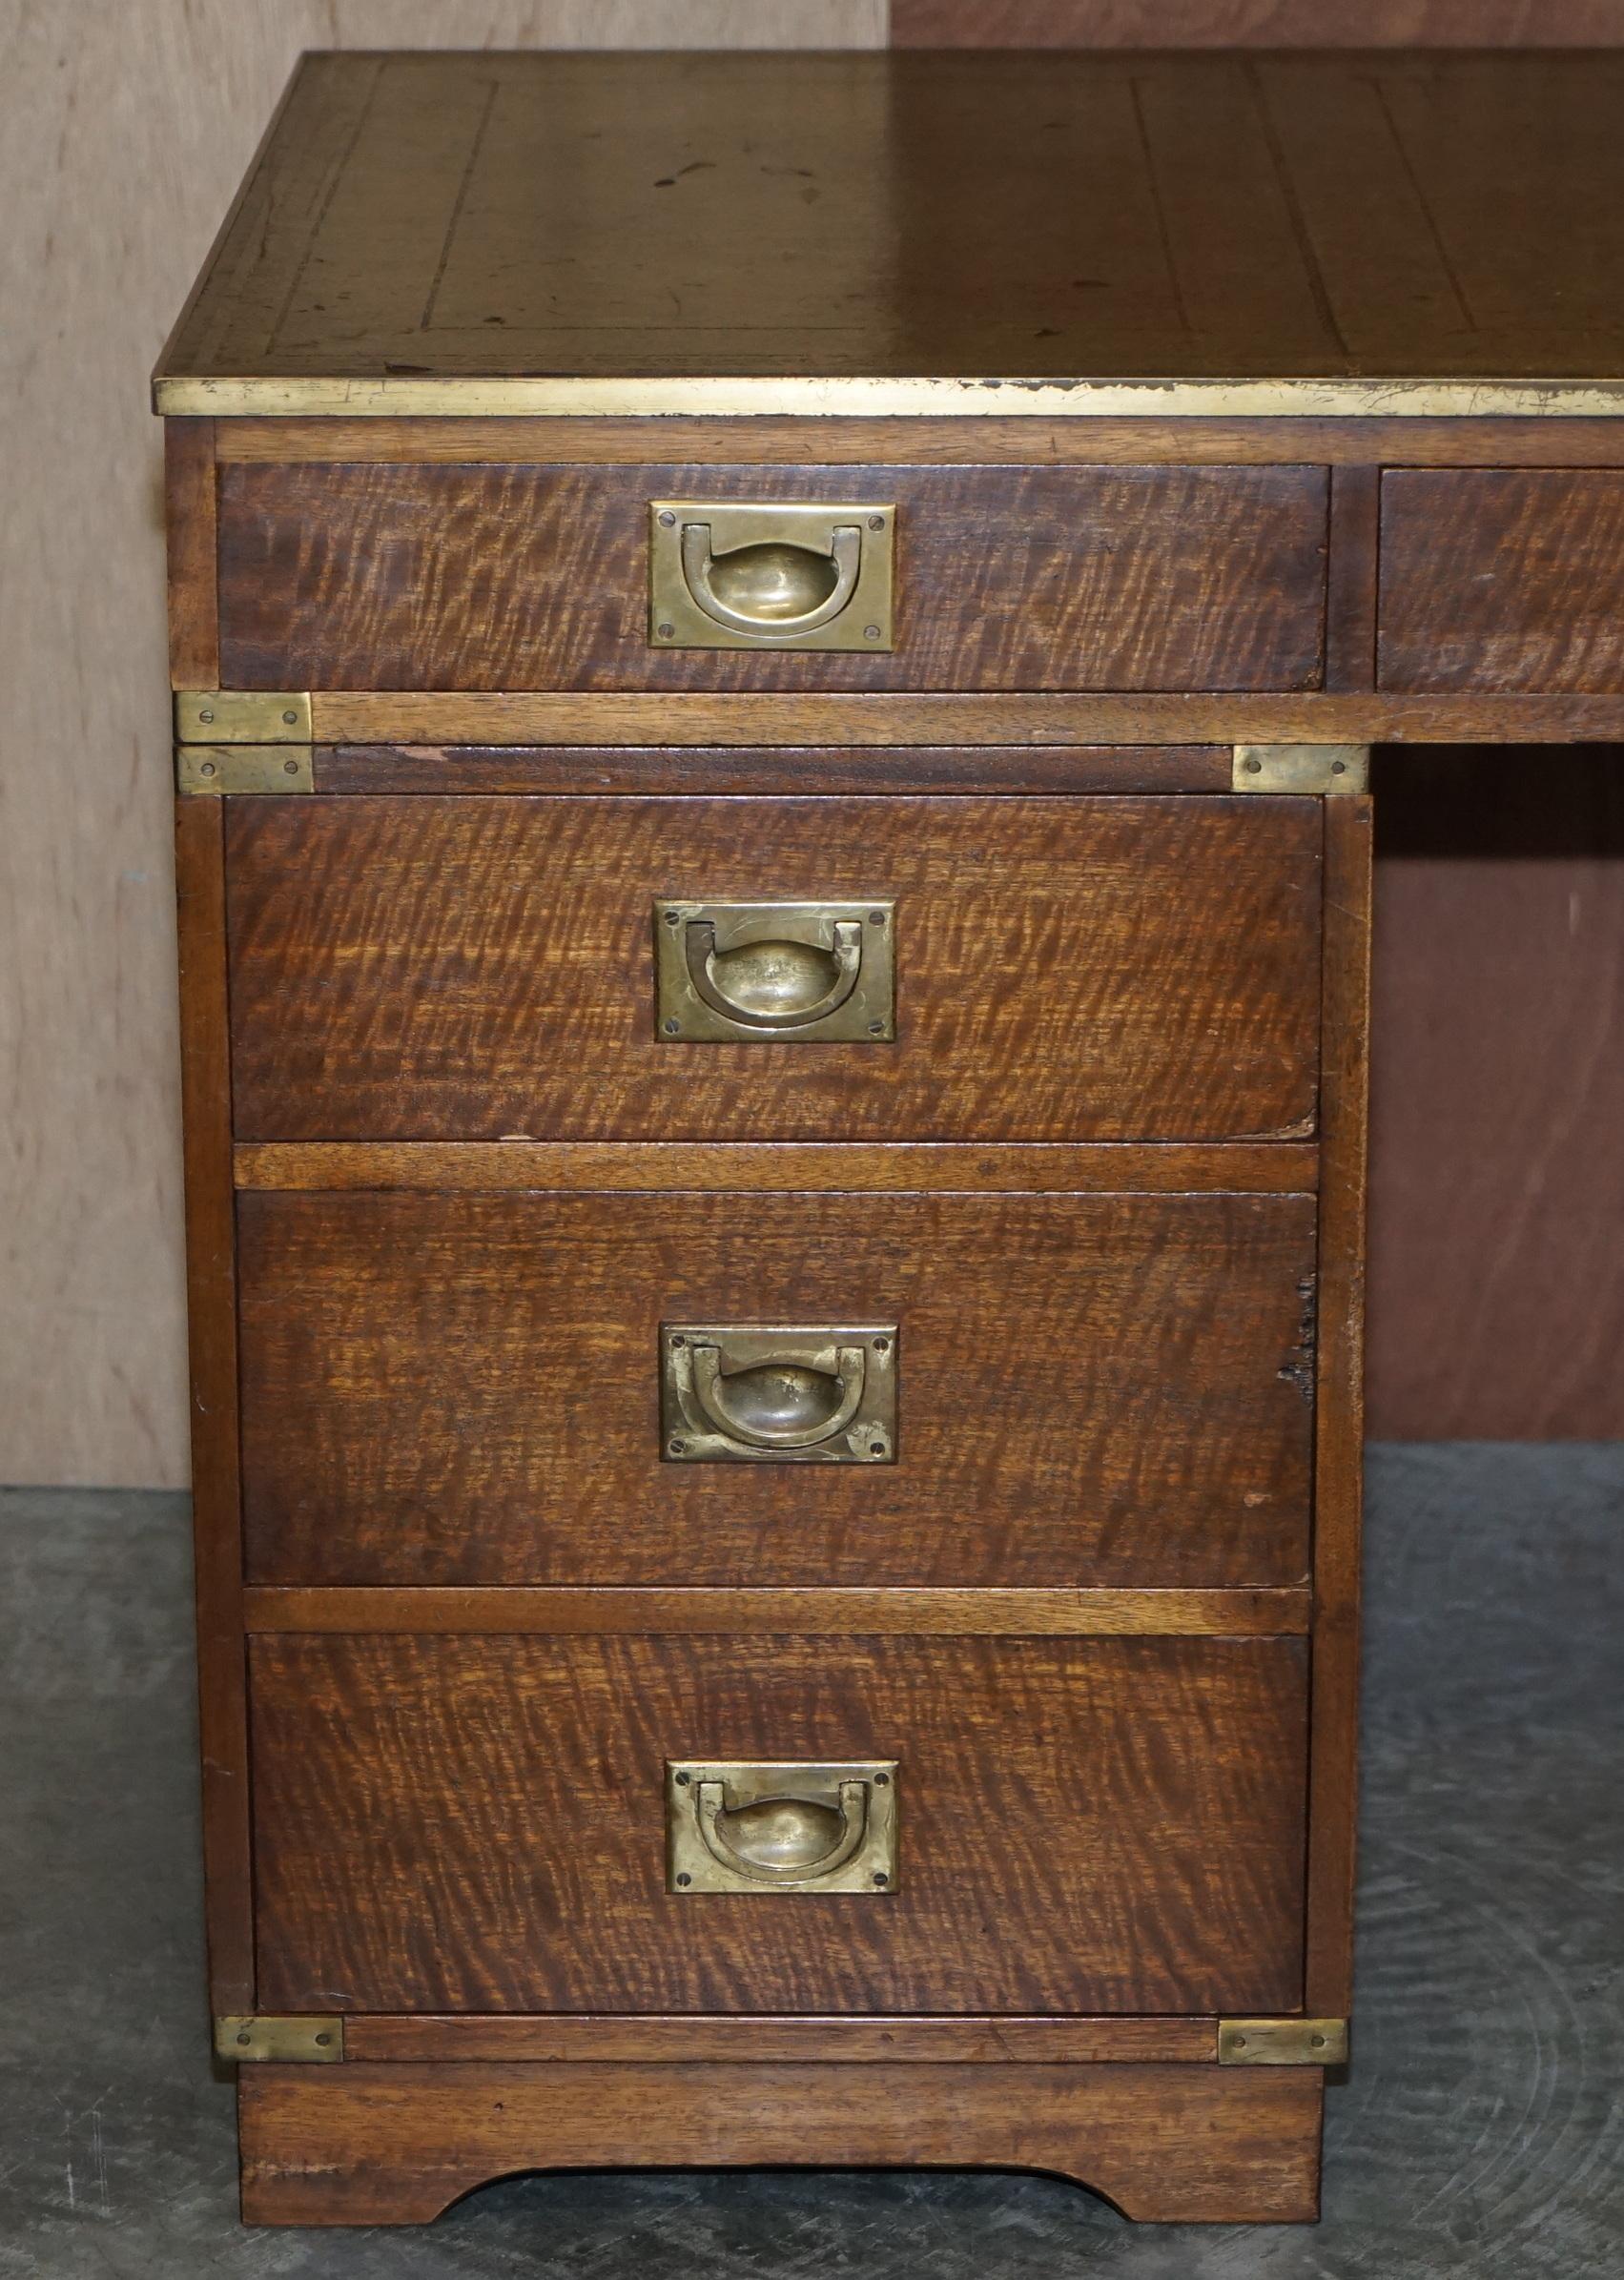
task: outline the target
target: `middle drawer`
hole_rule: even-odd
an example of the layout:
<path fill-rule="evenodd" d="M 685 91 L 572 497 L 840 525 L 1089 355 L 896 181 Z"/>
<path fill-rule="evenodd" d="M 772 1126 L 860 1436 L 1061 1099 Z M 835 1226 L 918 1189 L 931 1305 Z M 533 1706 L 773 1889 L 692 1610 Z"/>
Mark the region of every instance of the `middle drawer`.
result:
<path fill-rule="evenodd" d="M 1191 1140 L 1304 1137 L 1317 1109 L 1322 817 L 1316 799 L 1209 795 L 1038 798 L 645 798 L 354 796 L 232 801 L 226 821 L 235 1114 L 238 1138 L 265 1140 L 553 1139 Z M 704 1043 L 668 1035 L 657 1005 L 655 935 L 668 921 L 697 953 L 683 909 L 799 904 L 783 970 L 753 978 L 774 991 L 843 987 L 830 951 L 839 910 L 867 986 L 871 940 L 886 947 L 894 983 L 876 1022 L 816 1024 L 795 1042 L 770 1033 Z M 704 936 L 718 985 L 738 993 L 721 931 Z M 794 941 L 821 923 L 832 938 L 819 950 Z"/>
<path fill-rule="evenodd" d="M 238 1202 L 244 1509 L 249 1580 L 283 1585 L 1278 1586 L 1299 1584 L 1307 1566 L 1315 1204 L 1305 1194 L 466 1194 L 245 1193 Z M 887 1325 L 894 1339 L 894 1462 L 671 1462 L 661 1405 L 662 1324 Z"/>

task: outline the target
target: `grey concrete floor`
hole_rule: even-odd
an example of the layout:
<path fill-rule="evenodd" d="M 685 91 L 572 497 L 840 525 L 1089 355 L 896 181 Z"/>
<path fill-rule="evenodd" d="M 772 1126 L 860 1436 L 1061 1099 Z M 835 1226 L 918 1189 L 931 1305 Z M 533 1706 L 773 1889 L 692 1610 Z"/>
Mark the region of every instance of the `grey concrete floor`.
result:
<path fill-rule="evenodd" d="M 860 2273 L 864 2280 L 1061 2280 L 1084 2270 L 1155 2280 L 1328 2280 L 1624 2274 L 1624 1893 L 1620 1787 L 1624 1447 L 1378 1448 L 1371 1459 L 1361 1968 L 1354 2064 L 1329 2101 L 1325 2221 L 1318 2229 L 1136 2229 L 1075 2186 L 1004 2173 L 616 2173 L 531 2177 L 486 2188 L 425 2230 L 243 2232 L 236 2223 L 231 2086 L 211 2069 L 201 1982 L 185 1501 L 158 1494 L 0 1491 L 5 1652 L 0 1676 L 0 2275 L 333 2276 L 544 2273 L 578 2280 L 703 2273 L 710 2280 Z"/>

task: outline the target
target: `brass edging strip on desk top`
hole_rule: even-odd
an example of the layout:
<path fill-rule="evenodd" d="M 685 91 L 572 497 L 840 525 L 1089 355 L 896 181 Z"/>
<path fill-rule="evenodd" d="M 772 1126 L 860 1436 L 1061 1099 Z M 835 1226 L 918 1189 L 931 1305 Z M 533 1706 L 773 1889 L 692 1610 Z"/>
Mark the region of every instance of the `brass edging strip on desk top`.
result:
<path fill-rule="evenodd" d="M 1318 1150 L 1313 1142 L 1126 1143 L 884 1141 L 866 1143 L 771 1141 L 514 1141 L 239 1142 L 234 1152 L 234 1181 L 239 1191 L 361 1190 L 750 1193 L 1176 1194 L 1182 1193 L 1312 1194 L 1318 1186 Z"/>
<path fill-rule="evenodd" d="M 1074 1636 L 1305 1637 L 1309 1628 L 1312 1596 L 1306 1588 L 1153 1589 L 511 1587 L 252 1587 L 244 1593 L 244 1625 L 250 1633 L 628 1634 Z"/>
<path fill-rule="evenodd" d="M 210 377 L 159 374 L 153 382 L 154 408 L 160 415 L 225 419 L 239 417 L 797 417 L 1126 418 L 1420 418 L 1436 419 L 1619 417 L 1624 414 L 1624 378 L 1477 379 L 1379 378 L 1078 379 L 983 377 L 652 376 L 640 378 L 406 376 L 349 378 L 318 375 Z"/>

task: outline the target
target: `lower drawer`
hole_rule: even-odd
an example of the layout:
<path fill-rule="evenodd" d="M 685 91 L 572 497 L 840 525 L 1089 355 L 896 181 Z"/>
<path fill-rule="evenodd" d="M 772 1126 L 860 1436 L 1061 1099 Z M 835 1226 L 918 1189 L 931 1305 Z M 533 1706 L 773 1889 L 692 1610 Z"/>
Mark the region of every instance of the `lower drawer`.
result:
<path fill-rule="evenodd" d="M 1306 1653 L 1297 1639 L 1140 1639 L 502 1637 L 292 1636 L 256 1638 L 250 1662 L 259 2006 L 270 2011 L 1275 2013 L 1301 2007 Z M 884 1892 L 675 1892 L 667 1887 L 667 1760 L 895 1760 L 896 1886 Z"/>

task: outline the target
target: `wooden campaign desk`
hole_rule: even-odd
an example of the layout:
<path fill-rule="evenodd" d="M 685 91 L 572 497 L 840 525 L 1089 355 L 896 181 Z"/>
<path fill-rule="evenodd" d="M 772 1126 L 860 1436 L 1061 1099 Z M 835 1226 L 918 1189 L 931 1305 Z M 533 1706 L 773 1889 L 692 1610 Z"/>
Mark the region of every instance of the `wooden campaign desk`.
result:
<path fill-rule="evenodd" d="M 1370 743 L 1624 739 L 1624 60 L 1608 57 L 349 55 L 306 59 L 157 375 L 168 433 L 211 1979 L 220 2054 L 239 2061 L 246 2215 L 289 2224 L 413 2221 L 506 2170 L 613 2163 L 986 2163 L 1064 2171 L 1146 2219 L 1312 2217 L 1324 2072 L 1344 2059 L 1350 2004 Z"/>

